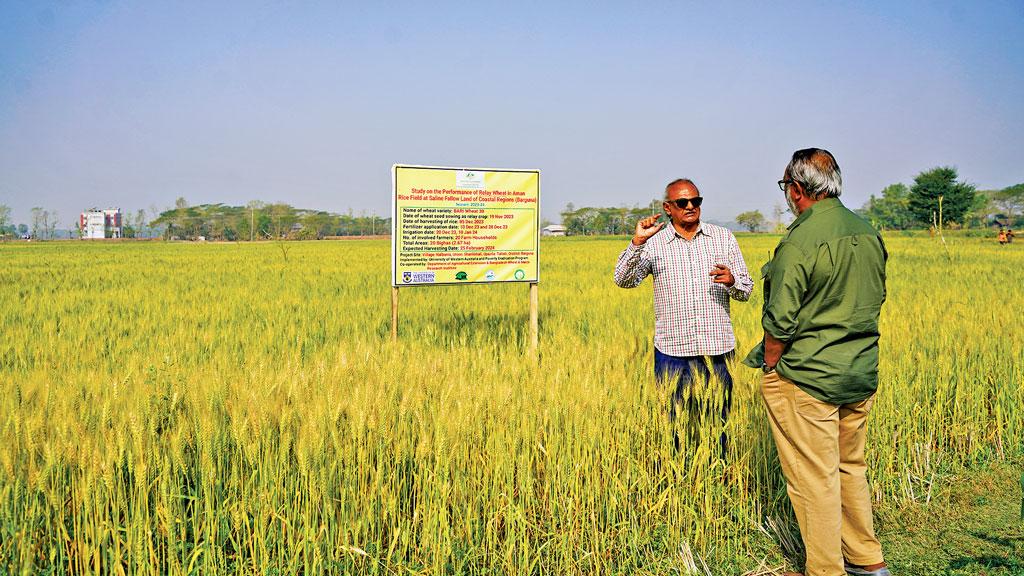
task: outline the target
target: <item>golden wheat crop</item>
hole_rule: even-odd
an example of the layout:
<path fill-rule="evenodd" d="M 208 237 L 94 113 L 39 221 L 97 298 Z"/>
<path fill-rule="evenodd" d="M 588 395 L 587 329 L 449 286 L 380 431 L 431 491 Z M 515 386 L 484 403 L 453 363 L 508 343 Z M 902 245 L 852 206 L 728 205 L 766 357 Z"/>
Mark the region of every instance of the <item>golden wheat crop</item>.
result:
<path fill-rule="evenodd" d="M 739 574 L 765 561 L 779 565 L 794 529 L 758 391 L 759 373 L 737 365 L 728 459 L 716 457 L 718 431 L 708 422 L 676 452 L 664 413 L 666 395 L 651 379 L 651 283 L 631 291 L 615 288 L 610 275 L 624 239 L 555 239 L 542 242 L 540 362 L 527 354 L 527 291 L 524 285 L 412 288 L 401 290 L 400 342 L 389 344 L 389 247 L 385 241 L 224 244 L 0 244 L 0 380 L 0 573 L 201 574 L 665 574 L 709 567 L 712 573 Z M 878 502 L 927 499 L 936 474 L 946 469 L 1021 454 L 1024 427 L 1024 333 L 1018 326 L 1024 303 L 1024 249 L 965 238 L 952 242 L 948 255 L 929 238 L 889 238 L 889 299 L 882 312 L 881 388 L 869 422 L 869 472 Z M 742 353 L 760 337 L 760 283 L 749 303 L 733 305 L 733 320 Z M 758 271 L 778 237 L 741 237 L 749 269 Z"/>

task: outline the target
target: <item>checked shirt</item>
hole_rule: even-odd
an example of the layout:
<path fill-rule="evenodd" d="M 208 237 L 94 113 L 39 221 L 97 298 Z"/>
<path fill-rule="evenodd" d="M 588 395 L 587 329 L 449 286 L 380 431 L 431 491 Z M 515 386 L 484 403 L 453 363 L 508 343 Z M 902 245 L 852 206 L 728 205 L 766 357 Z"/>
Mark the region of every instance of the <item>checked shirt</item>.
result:
<path fill-rule="evenodd" d="M 620 256 L 615 269 L 614 280 L 619 287 L 628 288 L 638 287 L 646 276 L 652 275 L 654 285 L 655 347 L 664 354 L 681 357 L 723 354 L 735 349 L 735 339 L 730 318 L 730 297 L 739 301 L 747 301 L 754 287 L 735 237 L 727 228 L 702 222 L 692 240 L 686 240 L 669 224 L 640 247 L 630 243 Z M 732 287 L 713 283 L 710 273 L 715 264 L 725 264 L 736 279 Z"/>

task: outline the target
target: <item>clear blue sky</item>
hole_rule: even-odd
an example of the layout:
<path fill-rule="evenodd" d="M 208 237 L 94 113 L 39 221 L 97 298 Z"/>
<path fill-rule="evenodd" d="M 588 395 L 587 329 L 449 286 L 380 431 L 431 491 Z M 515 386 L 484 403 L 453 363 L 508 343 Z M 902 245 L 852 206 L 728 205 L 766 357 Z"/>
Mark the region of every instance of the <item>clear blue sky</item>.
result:
<path fill-rule="evenodd" d="M 646 205 L 673 177 L 692 177 L 703 190 L 706 219 L 730 220 L 740 211 L 757 208 L 768 214 L 782 196 L 775 184 L 794 149 L 811 146 L 830 148 L 843 168 L 846 204 L 857 208 L 873 193 L 937 165 L 956 165 L 962 178 L 984 189 L 1024 182 L 1024 14 L 1023 2 L 820 3 L 699 5 L 686 3 L 375 3 L 309 5 L 247 2 L 32 2 L 14 0 L 0 3 L 0 203 L 11 205 L 15 222 L 28 222 L 32 205 L 58 211 L 62 228 L 87 207 L 164 208 L 183 195 L 190 203 L 283 201 L 299 207 L 386 214 L 390 211 L 390 165 L 397 163 L 541 169 L 543 214 L 555 221 L 564 205 Z"/>

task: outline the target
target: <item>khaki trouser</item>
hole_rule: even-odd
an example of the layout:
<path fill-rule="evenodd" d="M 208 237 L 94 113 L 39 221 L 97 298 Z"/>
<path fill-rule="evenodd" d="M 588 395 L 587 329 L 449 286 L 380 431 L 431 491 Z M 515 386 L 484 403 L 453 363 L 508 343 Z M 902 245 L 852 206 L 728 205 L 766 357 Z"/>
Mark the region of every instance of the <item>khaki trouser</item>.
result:
<path fill-rule="evenodd" d="M 870 491 L 865 475 L 864 451 L 867 415 L 874 397 L 859 402 L 837 406 L 820 401 L 803 391 L 790 380 L 773 372 L 764 376 L 762 390 L 783 471 L 787 481 L 787 490 L 798 521 L 807 554 L 806 576 L 845 576 L 844 557 L 851 564 L 863 566 L 883 562 L 881 547 L 873 529 Z"/>

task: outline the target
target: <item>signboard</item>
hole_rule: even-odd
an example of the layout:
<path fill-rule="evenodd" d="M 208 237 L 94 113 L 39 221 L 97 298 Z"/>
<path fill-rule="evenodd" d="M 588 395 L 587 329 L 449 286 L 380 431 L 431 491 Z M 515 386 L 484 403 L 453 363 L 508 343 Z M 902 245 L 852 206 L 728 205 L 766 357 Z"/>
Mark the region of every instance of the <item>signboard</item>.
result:
<path fill-rule="evenodd" d="M 539 278 L 539 171 L 455 168 L 395 165 L 393 169 L 392 282 L 394 287 L 421 285 L 510 282 L 538 283 Z"/>

